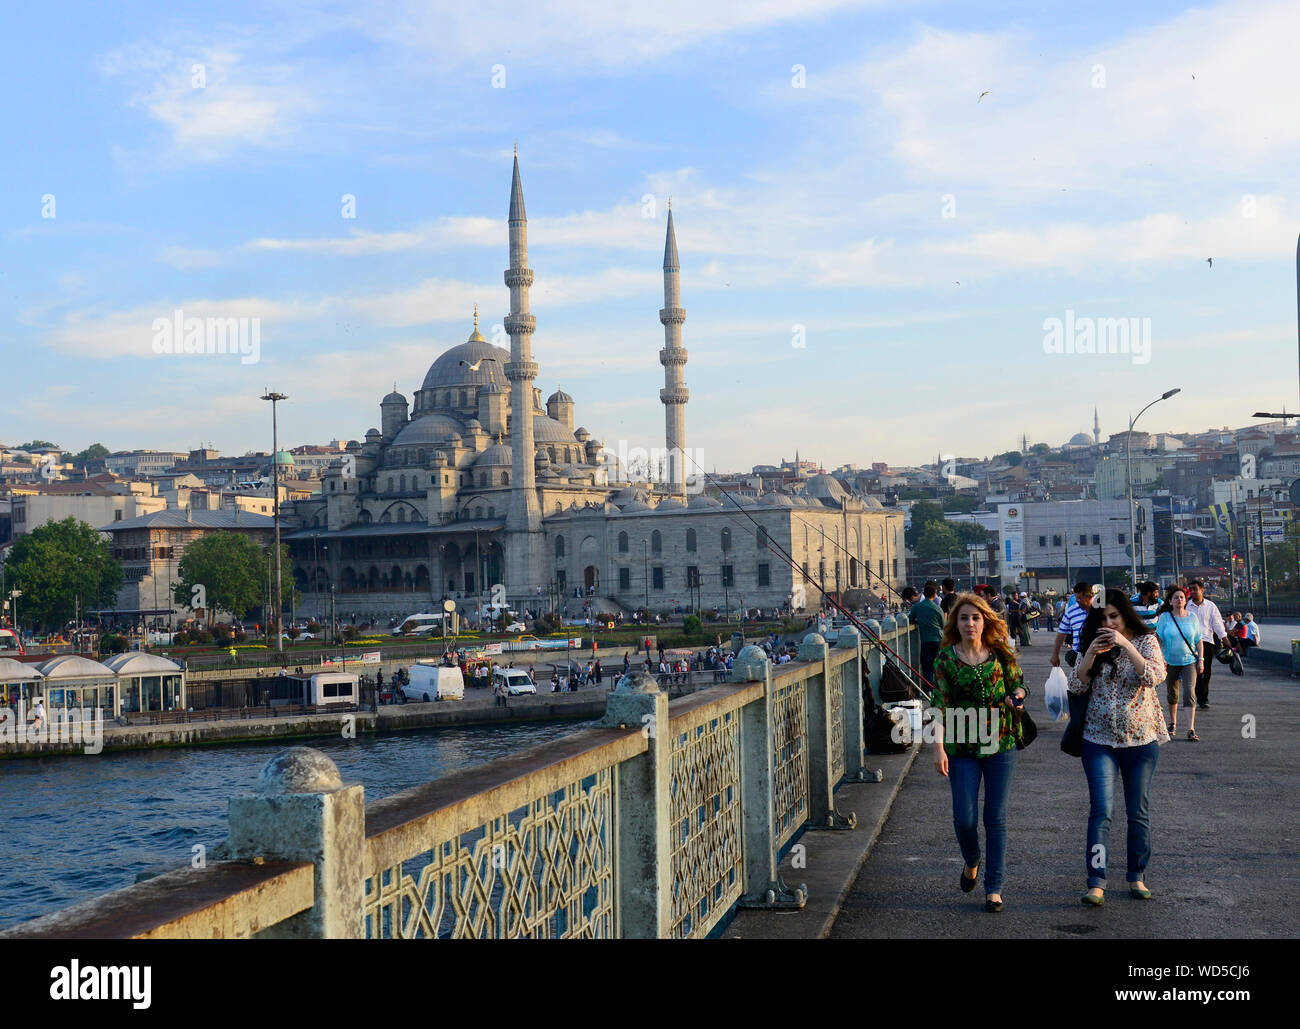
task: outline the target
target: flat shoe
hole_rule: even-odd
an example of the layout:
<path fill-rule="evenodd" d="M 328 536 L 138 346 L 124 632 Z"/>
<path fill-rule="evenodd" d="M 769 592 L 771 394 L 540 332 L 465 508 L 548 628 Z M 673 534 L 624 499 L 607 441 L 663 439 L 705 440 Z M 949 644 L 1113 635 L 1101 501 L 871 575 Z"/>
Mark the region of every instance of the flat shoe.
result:
<path fill-rule="evenodd" d="M 1129 890 L 1132 897 L 1141 900 L 1147 900 L 1151 899 L 1152 895 L 1151 891 L 1146 888 L 1139 888 L 1134 886 L 1130 886 Z"/>
<path fill-rule="evenodd" d="M 985 911 L 988 913 L 1000 913 L 1003 909 L 1003 902 L 986 899 L 985 904 Z"/>
<path fill-rule="evenodd" d="M 969 893 L 973 891 L 978 880 L 979 871 L 977 865 L 975 878 L 967 878 L 964 868 L 960 871 L 960 888 L 963 893 Z"/>
<path fill-rule="evenodd" d="M 1099 907 L 1104 905 L 1104 895 L 1096 896 L 1090 893 L 1085 893 L 1081 898 L 1081 904 Z"/>

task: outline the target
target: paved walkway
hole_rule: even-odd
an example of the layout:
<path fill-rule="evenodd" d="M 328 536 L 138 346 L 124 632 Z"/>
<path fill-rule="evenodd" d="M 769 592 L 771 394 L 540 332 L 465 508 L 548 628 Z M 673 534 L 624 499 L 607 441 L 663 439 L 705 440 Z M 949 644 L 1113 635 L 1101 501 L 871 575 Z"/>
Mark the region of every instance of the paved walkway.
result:
<path fill-rule="evenodd" d="M 949 783 L 935 772 L 929 753 L 918 754 L 881 836 L 846 899 L 830 936 L 845 938 L 1049 938 L 1058 937 L 1157 938 L 1294 937 L 1300 893 L 1296 854 L 1300 847 L 1300 802 L 1294 765 L 1300 731 L 1300 684 L 1270 669 L 1253 667 L 1240 679 L 1217 665 L 1210 685 L 1210 710 L 1197 713 L 1198 744 L 1185 741 L 1186 712 L 1180 714 L 1183 738 L 1162 748 L 1152 788 L 1153 856 L 1145 881 L 1156 896 L 1149 903 L 1130 899 L 1124 885 L 1125 828 L 1122 793 L 1117 790 L 1111 846 L 1115 855 L 1105 907 L 1096 909 L 1081 906 L 1088 797 L 1080 761 L 1058 750 L 1062 725 L 1047 724 L 1041 696 L 1051 651 L 1050 637 L 1041 631 L 1021 658 L 1034 693 L 1029 706 L 1041 730 L 1038 741 L 1022 753 L 1009 810 L 1009 853 L 1002 914 L 985 914 L 982 888 L 963 896 L 956 885 L 962 865 L 951 822 Z M 1243 739 L 1242 718 L 1255 715 L 1257 739 Z"/>

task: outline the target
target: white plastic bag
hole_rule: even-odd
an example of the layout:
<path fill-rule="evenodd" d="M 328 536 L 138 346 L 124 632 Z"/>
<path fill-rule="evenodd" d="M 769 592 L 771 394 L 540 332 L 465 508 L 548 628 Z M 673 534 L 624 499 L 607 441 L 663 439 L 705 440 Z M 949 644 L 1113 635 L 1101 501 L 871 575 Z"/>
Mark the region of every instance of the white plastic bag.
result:
<path fill-rule="evenodd" d="M 1053 667 L 1044 687 L 1046 708 L 1050 720 L 1056 721 L 1069 717 L 1067 678 L 1063 670 L 1059 667 Z"/>

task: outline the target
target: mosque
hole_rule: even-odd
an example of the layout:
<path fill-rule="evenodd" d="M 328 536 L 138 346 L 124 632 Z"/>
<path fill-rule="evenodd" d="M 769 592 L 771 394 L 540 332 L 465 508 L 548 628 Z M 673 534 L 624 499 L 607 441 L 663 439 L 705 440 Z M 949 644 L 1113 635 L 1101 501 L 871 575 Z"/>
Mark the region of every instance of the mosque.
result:
<path fill-rule="evenodd" d="M 527 219 L 516 153 L 508 214 L 509 266 L 504 275 L 511 306 L 504 322 L 511 349 L 494 346 L 479 333 L 477 309 L 469 339 L 436 357 L 411 401 L 395 389 L 380 402 L 380 428 L 372 428 L 324 473 L 321 493 L 284 509 L 292 572 L 305 609 L 325 613 L 332 592 L 339 614 L 400 617 L 456 599 L 461 611 L 484 603 L 503 586 L 509 607 L 539 611 L 555 598 L 590 597 L 598 610 L 738 609 L 819 606 L 814 582 L 849 599 L 899 582 L 904 556 L 903 515 L 850 492 L 829 475 L 809 479 L 799 494 L 773 493 L 730 500 L 687 491 L 693 470 L 685 466 L 686 351 L 683 347 L 680 267 L 672 211 L 668 210 L 663 267 L 664 387 L 666 469 L 662 482 L 634 482 L 586 427 L 575 427 L 575 398 L 558 388 L 542 406 L 531 342 L 537 324 L 528 304 L 534 273 L 528 266 Z M 778 542 L 802 567 L 797 574 L 768 544 Z"/>

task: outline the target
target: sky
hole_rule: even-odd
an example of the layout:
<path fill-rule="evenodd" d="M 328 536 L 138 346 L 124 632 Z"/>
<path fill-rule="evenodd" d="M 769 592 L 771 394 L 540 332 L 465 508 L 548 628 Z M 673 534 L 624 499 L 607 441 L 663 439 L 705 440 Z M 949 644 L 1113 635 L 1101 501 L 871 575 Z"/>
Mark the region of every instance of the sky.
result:
<path fill-rule="evenodd" d="M 1250 424 L 1254 410 L 1297 410 L 1296 248 L 1300 8 L 1289 0 L 1189 7 L 1172 3 L 1063 5 L 815 0 L 663 0 L 655 5 L 365 2 L 64 4 L 10 7 L 1 60 L 0 313 L 7 401 L 0 409 L 0 443 L 46 438 L 66 448 L 269 450 L 267 387 L 289 395 L 278 413 L 282 446 L 362 438 L 393 384 L 410 399 L 437 355 L 468 337 L 475 303 L 490 340 L 508 311 L 506 223 L 513 147 L 517 142 L 529 222 L 534 357 L 544 398 L 559 384 L 576 399 L 576 420 L 609 446 L 663 446 L 662 253 L 669 196 L 681 251 L 688 445 L 708 470 L 741 470 L 795 454 L 830 466 L 987 456 L 1028 441 L 1059 445 L 1100 417 L 1103 438 L 1167 388 L 1183 392 L 1142 416 L 1140 429 L 1177 432 Z M 162 353 L 161 326 L 179 310 L 188 318 L 258 318 L 258 355 Z M 1132 332 L 1125 352 L 1075 352 L 1074 344 L 1119 330 Z"/>

